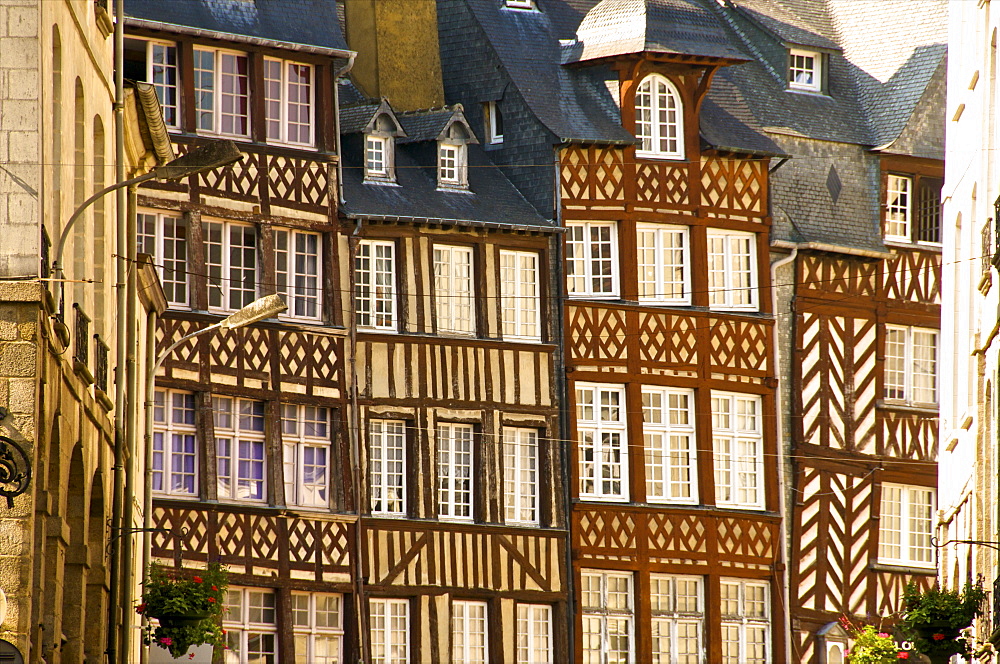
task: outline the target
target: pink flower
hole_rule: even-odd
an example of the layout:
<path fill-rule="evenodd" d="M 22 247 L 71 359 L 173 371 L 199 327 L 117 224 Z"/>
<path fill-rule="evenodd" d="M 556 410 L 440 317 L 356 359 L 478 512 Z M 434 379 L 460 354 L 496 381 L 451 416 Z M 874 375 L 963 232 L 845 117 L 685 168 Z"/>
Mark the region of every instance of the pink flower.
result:
<path fill-rule="evenodd" d="M 933 640 L 937 641 L 941 641 L 945 639 L 946 638 L 944 634 L 938 633 L 936 633 L 932 635 Z"/>
<path fill-rule="evenodd" d="M 880 632 L 879 632 L 877 636 L 880 638 L 889 638 L 890 635 L 888 633 Z"/>
<path fill-rule="evenodd" d="M 162 637 L 158 640 L 162 645 L 169 646 L 173 645 L 173 639 L 170 637 Z"/>

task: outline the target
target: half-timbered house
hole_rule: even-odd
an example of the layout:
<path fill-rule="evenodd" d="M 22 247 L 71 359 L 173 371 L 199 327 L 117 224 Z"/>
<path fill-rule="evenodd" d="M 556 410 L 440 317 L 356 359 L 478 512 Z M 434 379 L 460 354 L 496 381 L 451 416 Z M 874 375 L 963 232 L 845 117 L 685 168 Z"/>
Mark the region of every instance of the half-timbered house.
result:
<path fill-rule="evenodd" d="M 791 661 L 842 662 L 849 644 L 845 633 L 834 625 L 842 614 L 875 621 L 898 610 L 906 582 L 933 583 L 938 557 L 932 538 L 936 524 L 938 356 L 940 342 L 941 198 L 944 115 L 944 1 L 909 4 L 736 0 L 719 4 L 718 14 L 756 58 L 753 66 L 731 68 L 724 73 L 764 131 L 791 159 L 771 174 L 772 248 L 788 256 L 777 277 L 778 317 L 788 471 Z"/>
<path fill-rule="evenodd" d="M 565 233 L 562 243 L 565 363 L 564 432 L 569 447 L 574 660 L 588 662 L 669 661 L 764 662 L 784 660 L 779 474 L 769 247 L 768 173 L 770 158 L 782 152 L 769 140 L 711 99 L 719 71 L 751 59 L 705 2 L 602 2 L 443 0 L 437 4 L 446 98 L 463 103 L 475 129 L 492 138 L 489 154 L 542 212 L 553 206 Z"/>

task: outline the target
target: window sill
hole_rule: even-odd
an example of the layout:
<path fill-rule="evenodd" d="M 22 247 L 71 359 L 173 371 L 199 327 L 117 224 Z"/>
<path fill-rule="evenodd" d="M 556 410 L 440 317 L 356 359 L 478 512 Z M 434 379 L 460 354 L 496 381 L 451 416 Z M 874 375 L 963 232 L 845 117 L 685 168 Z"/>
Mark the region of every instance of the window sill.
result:
<path fill-rule="evenodd" d="M 660 161 L 668 161 L 683 162 L 685 158 L 685 154 L 671 153 L 665 153 L 647 152 L 636 150 L 636 158 Z"/>
<path fill-rule="evenodd" d="M 795 87 L 790 85 L 786 88 L 786 92 L 807 95 L 814 97 L 827 98 L 827 99 L 831 98 L 829 94 L 824 93 L 821 88 Z"/>
<path fill-rule="evenodd" d="M 907 238 L 897 237 L 886 237 L 882 240 L 886 246 L 890 248 L 906 249 L 908 250 L 919 249 L 940 253 L 944 250 L 942 243 L 938 243 L 925 241 L 914 241 Z"/>
<path fill-rule="evenodd" d="M 927 566 L 922 564 L 899 562 L 882 562 L 880 561 L 869 564 L 868 568 L 873 571 L 879 571 L 897 573 L 936 575 L 937 571 L 935 565 Z"/>
<path fill-rule="evenodd" d="M 467 185 L 453 184 L 455 185 L 443 184 L 439 184 L 436 189 L 436 191 L 444 193 L 452 193 L 474 195 L 474 192 L 469 189 Z"/>
<path fill-rule="evenodd" d="M 938 406 L 929 404 L 925 405 L 918 405 L 903 401 L 881 399 L 876 402 L 877 408 L 901 412 L 905 412 L 922 415 L 937 417 L 939 413 Z"/>
<path fill-rule="evenodd" d="M 587 495 L 581 495 L 576 499 L 582 502 L 607 503 L 621 503 L 626 504 L 630 502 L 629 496 L 610 496 L 606 497 Z"/>
<path fill-rule="evenodd" d="M 401 187 L 394 179 L 371 177 L 365 177 L 362 184 L 370 185 L 392 187 Z"/>

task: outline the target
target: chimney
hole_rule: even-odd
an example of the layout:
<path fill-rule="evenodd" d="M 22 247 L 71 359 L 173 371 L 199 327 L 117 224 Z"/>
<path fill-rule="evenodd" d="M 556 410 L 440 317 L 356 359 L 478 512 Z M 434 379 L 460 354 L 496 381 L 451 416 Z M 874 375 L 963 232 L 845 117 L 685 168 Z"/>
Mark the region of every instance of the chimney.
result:
<path fill-rule="evenodd" d="M 444 99 L 435 0 L 344 0 L 347 45 L 358 53 L 351 77 L 366 95 L 376 98 L 386 97 L 395 111 L 407 111 L 444 106 Z"/>

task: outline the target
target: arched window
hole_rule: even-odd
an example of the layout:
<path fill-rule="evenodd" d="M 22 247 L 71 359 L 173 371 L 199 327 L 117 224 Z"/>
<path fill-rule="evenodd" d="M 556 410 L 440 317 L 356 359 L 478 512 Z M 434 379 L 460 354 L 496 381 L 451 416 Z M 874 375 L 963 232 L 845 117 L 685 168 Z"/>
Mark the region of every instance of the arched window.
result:
<path fill-rule="evenodd" d="M 637 151 L 640 156 L 676 159 L 683 159 L 684 153 L 683 113 L 680 94 L 674 85 L 664 77 L 656 74 L 646 77 L 638 87 L 635 100 L 635 108 L 636 136 L 642 141 Z"/>

